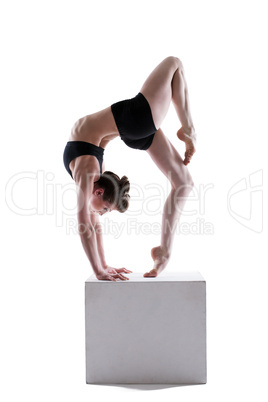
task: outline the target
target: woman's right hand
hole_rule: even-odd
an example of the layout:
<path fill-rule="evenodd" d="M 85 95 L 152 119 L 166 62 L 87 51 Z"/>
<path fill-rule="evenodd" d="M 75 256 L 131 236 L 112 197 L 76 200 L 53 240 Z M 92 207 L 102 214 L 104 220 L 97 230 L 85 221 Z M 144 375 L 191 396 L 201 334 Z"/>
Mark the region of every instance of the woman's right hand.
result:
<path fill-rule="evenodd" d="M 110 274 L 104 271 L 96 275 L 97 279 L 100 280 L 117 281 L 117 279 L 122 280 L 129 280 L 129 278 L 128 278 L 123 275 L 119 273 L 114 274 Z"/>

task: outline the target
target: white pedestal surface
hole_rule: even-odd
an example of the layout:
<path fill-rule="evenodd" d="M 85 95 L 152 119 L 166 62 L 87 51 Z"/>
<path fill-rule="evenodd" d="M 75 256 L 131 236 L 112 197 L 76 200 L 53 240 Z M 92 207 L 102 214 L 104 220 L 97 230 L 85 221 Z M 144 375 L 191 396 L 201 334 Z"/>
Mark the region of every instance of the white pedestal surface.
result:
<path fill-rule="evenodd" d="M 130 280 L 120 282 L 100 281 L 93 275 L 85 282 L 85 318 L 86 340 L 86 382 L 90 384 L 119 383 L 201 384 L 206 382 L 206 282 L 199 272 L 177 273 L 168 273 L 164 272 L 156 278 L 144 278 L 142 273 L 125 274 Z"/>

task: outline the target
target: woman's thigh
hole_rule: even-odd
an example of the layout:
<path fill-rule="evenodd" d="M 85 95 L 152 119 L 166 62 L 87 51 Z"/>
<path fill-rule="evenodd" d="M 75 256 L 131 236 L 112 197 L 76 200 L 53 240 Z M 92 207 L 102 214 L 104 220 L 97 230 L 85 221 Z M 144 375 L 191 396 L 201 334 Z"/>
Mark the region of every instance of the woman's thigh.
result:
<path fill-rule="evenodd" d="M 143 85 L 140 91 L 145 97 L 149 103 L 151 108 L 154 122 L 157 129 L 159 128 L 169 108 L 170 103 L 172 98 L 172 80 L 175 72 L 182 62 L 178 58 L 170 56 L 163 60 L 152 72 L 146 80 Z"/>
<path fill-rule="evenodd" d="M 183 160 L 178 152 L 168 139 L 163 133 L 162 129 L 158 129 L 154 136 L 151 146 L 146 150 L 152 159 L 158 167 L 164 174 L 169 180 L 173 188 L 178 188 L 183 185 L 193 185 L 193 181 L 187 167 L 183 164 Z"/>

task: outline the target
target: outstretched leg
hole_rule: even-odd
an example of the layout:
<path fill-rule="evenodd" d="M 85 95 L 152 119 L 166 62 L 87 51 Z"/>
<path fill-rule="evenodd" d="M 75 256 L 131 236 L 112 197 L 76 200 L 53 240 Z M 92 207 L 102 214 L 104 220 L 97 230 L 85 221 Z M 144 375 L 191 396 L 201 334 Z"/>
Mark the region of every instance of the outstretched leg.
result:
<path fill-rule="evenodd" d="M 165 268 L 168 263 L 171 254 L 171 250 L 174 237 L 175 230 L 187 197 L 192 189 L 193 185 L 193 182 L 187 167 L 183 163 L 182 159 L 177 151 L 165 135 L 160 128 L 155 135 L 152 143 L 147 151 L 160 170 L 161 170 L 170 181 L 172 188 L 170 193 L 165 203 L 162 217 L 161 238 L 161 246 L 155 247 L 151 250 L 151 254 L 154 261 L 154 266 L 152 270 L 143 275 L 146 277 L 155 277 Z"/>
<path fill-rule="evenodd" d="M 153 71 L 149 76 L 142 87 L 140 92 L 145 96 L 149 103 L 151 108 L 154 122 L 156 127 L 159 128 L 169 108 L 171 99 L 173 103 L 177 114 L 181 123 L 182 127 L 178 130 L 177 135 L 179 139 L 185 142 L 186 146 L 185 158 L 183 162 L 186 166 L 188 164 L 195 151 L 196 135 L 190 111 L 188 90 L 183 66 L 181 61 L 175 57 L 168 57 L 161 62 Z"/>

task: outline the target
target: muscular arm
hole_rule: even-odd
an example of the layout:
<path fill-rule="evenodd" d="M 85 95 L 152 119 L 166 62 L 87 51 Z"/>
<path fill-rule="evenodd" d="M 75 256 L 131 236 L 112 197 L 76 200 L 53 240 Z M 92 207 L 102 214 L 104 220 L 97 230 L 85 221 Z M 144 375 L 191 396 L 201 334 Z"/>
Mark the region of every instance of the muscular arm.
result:
<path fill-rule="evenodd" d="M 91 216 L 88 209 L 88 205 L 89 199 L 93 191 L 94 183 L 93 181 L 86 180 L 83 176 L 82 178 L 76 182 L 77 186 L 78 206 L 78 221 L 80 238 L 85 252 L 89 260 L 97 279 L 104 280 L 116 281 L 116 277 L 121 280 L 129 279 L 116 272 L 111 274 L 105 270 L 103 264 L 107 264 L 105 262 L 103 246 L 101 235 L 101 233 L 97 234 L 98 230 L 97 229 L 98 225 L 94 226 L 90 217 Z"/>
<path fill-rule="evenodd" d="M 106 269 L 108 266 L 106 262 L 104 251 L 104 247 L 102 233 L 102 228 L 99 220 L 99 216 L 96 214 L 91 214 L 90 217 L 90 219 L 94 228 L 95 232 L 97 245 L 98 253 L 101 265 L 103 269 Z"/>
<path fill-rule="evenodd" d="M 90 219 L 95 231 L 97 248 L 100 261 L 101 265 L 103 269 L 106 269 L 108 266 L 106 262 L 104 251 L 104 246 L 103 242 L 102 229 L 99 219 L 99 215 L 92 213 L 90 215 Z M 105 167 L 105 163 L 103 160 L 102 169 L 103 167 L 103 173 L 106 169 Z M 101 144 L 102 147 L 105 144 Z"/>
<path fill-rule="evenodd" d="M 94 272 L 97 278 L 99 277 L 103 271 L 99 257 L 98 252 L 97 242 L 95 230 L 89 216 L 88 205 L 88 201 L 93 188 L 93 183 L 87 182 L 87 184 L 83 178 L 77 184 L 78 213 L 77 213 L 79 233 L 83 248 L 89 260 Z"/>

